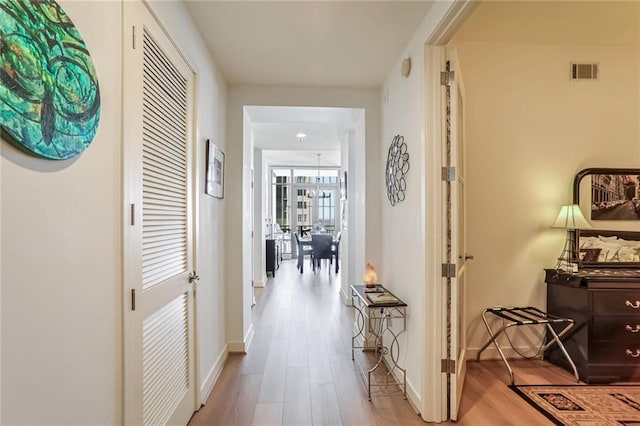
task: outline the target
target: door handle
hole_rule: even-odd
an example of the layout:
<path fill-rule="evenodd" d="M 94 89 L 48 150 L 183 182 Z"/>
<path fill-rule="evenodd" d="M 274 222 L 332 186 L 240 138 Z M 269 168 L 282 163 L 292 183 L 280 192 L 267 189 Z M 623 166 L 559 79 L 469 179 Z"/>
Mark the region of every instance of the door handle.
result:
<path fill-rule="evenodd" d="M 190 273 L 188 277 L 189 283 L 196 283 L 199 281 L 199 277 L 196 273 L 196 271 L 192 271 L 194 272 Z"/>
<path fill-rule="evenodd" d="M 464 256 L 460 255 L 458 257 L 459 260 L 463 260 L 464 258 L 465 262 L 467 260 L 473 260 L 475 256 L 466 254 Z"/>

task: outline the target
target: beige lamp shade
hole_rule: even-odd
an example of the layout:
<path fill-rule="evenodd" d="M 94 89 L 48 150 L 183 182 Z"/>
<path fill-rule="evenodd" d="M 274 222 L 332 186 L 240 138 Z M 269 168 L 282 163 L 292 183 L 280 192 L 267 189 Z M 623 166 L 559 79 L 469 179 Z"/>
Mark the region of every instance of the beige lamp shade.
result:
<path fill-rule="evenodd" d="M 561 211 L 551 226 L 552 228 L 571 229 L 587 229 L 592 228 L 583 215 L 579 206 L 575 204 L 569 205 L 562 206 Z"/>

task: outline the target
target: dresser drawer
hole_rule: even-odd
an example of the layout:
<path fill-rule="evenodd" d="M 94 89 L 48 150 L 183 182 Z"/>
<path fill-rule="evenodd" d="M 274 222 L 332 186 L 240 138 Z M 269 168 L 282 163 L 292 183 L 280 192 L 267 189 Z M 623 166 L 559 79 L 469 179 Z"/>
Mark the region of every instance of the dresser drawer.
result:
<path fill-rule="evenodd" d="M 636 364 L 640 367 L 640 342 L 635 342 L 629 341 L 625 342 L 599 341 L 591 341 L 589 348 L 589 362 L 594 363 L 630 364 Z"/>
<path fill-rule="evenodd" d="M 609 314 L 636 314 L 640 315 L 640 291 L 636 290 L 625 290 L 596 290 L 592 291 L 592 312 L 594 315 Z"/>
<path fill-rule="evenodd" d="M 619 341 L 640 342 L 640 315 L 617 315 L 613 316 L 593 316 L 590 332 L 590 338 L 594 340 L 603 341 Z"/>

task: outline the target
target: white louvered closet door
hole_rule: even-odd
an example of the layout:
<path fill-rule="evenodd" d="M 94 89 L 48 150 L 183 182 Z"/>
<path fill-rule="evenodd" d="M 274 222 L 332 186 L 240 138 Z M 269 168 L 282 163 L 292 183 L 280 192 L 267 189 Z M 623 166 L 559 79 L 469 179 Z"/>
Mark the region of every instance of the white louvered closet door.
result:
<path fill-rule="evenodd" d="M 124 2 L 125 11 L 124 108 L 123 126 L 125 130 L 125 258 L 125 420 L 127 424 L 145 425 L 186 424 L 195 410 L 193 307 L 193 288 L 188 274 L 193 270 L 193 251 L 191 161 L 193 82 L 193 73 L 170 40 L 141 3 Z"/>

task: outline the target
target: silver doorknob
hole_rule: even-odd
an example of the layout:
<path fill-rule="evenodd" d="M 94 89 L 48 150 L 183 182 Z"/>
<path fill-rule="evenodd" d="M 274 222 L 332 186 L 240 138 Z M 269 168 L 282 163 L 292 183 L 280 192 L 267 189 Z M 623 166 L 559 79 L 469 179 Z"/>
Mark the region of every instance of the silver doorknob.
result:
<path fill-rule="evenodd" d="M 465 254 L 465 260 L 473 260 L 474 258 L 474 256 L 473 255 Z"/>
<path fill-rule="evenodd" d="M 190 273 L 188 277 L 189 283 L 197 282 L 199 281 L 199 277 L 196 273 L 196 271 L 192 271 L 194 272 Z"/>

